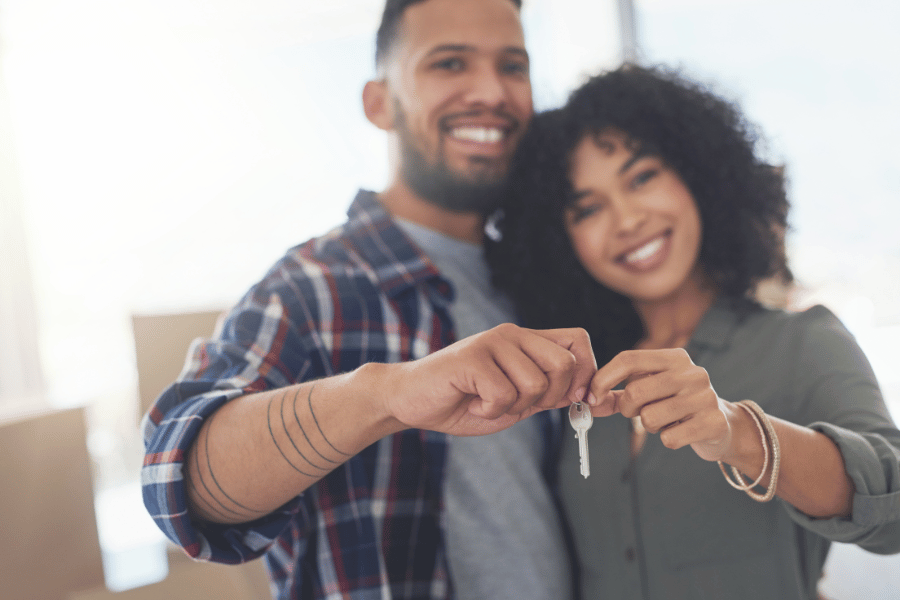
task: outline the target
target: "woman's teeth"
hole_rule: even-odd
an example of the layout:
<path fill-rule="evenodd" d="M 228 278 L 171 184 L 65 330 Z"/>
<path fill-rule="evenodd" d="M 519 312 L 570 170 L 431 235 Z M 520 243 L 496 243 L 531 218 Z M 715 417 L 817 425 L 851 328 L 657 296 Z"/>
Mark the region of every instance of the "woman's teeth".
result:
<path fill-rule="evenodd" d="M 456 139 L 481 143 L 495 143 L 501 141 L 503 137 L 503 133 L 501 129 L 497 128 L 479 127 L 459 127 L 451 130 L 451 136 Z"/>
<path fill-rule="evenodd" d="M 655 239 L 634 251 L 624 256 L 624 262 L 638 262 L 651 257 L 661 249 L 666 239 L 662 236 Z"/>

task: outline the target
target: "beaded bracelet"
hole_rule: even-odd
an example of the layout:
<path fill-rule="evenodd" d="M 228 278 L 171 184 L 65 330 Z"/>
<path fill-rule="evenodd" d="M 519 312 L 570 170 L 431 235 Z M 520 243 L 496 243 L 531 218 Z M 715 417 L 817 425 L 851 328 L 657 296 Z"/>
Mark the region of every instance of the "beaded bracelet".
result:
<path fill-rule="evenodd" d="M 762 470 L 757 480 L 752 483 L 747 483 L 741 473 L 733 465 L 731 468 L 740 485 L 733 482 L 727 473 L 722 462 L 718 461 L 719 467 L 729 484 L 736 488 L 745 492 L 753 499 L 760 502 L 768 502 L 774 497 L 780 468 L 780 444 L 776 433 L 770 419 L 756 403 L 750 400 L 742 400 L 737 404 L 747 411 L 753 418 L 760 433 L 764 451 L 764 461 Z M 770 450 L 772 457 L 772 470 L 768 488 L 764 494 L 755 492 L 751 489 L 759 484 L 765 475 L 768 466 Z"/>

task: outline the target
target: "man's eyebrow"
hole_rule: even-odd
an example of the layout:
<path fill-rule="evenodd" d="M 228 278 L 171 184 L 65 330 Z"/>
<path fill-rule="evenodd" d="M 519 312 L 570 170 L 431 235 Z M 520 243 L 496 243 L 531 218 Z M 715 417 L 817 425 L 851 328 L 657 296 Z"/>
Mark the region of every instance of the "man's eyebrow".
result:
<path fill-rule="evenodd" d="M 441 44 L 431 49 L 426 55 L 427 56 L 447 52 L 475 52 L 479 50 L 476 46 L 465 44 Z M 502 49 L 501 52 L 507 54 L 513 54 L 518 55 L 528 60 L 529 58 L 528 52 L 523 48 L 515 46 L 510 46 Z"/>
<path fill-rule="evenodd" d="M 531 60 L 528 53 L 525 49 L 518 47 L 506 47 L 502 52 L 509 54 L 514 54 L 518 55 L 527 60 Z"/>
<path fill-rule="evenodd" d="M 437 46 L 436 46 L 429 51 L 426 56 L 432 55 L 445 52 L 470 52 L 475 51 L 475 47 L 470 45 L 460 44 L 442 44 Z"/>

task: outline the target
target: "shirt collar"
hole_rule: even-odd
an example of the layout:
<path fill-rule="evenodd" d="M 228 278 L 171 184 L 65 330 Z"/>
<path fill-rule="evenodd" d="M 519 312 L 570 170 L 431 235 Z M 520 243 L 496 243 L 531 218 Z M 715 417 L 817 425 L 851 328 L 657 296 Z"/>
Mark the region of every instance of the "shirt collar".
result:
<path fill-rule="evenodd" d="M 750 300 L 719 297 L 701 319 L 687 347 L 689 353 L 703 349 L 711 349 L 720 350 L 729 347 L 736 330 L 746 316 L 756 305 Z"/>
<path fill-rule="evenodd" d="M 389 297 L 393 297 L 419 284 L 435 279 L 440 294 L 446 296 L 451 294 L 449 285 L 441 279 L 437 269 L 394 222 L 377 197 L 376 193 L 366 190 L 360 190 L 347 211 L 348 216 L 347 233 L 353 241 L 356 250 L 374 270 L 379 285 Z"/>

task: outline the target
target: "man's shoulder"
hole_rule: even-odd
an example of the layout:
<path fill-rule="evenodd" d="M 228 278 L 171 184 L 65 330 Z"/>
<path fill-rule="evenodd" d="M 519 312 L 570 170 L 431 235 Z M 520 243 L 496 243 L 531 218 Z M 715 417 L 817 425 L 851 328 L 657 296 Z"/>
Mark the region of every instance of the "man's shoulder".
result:
<path fill-rule="evenodd" d="M 352 233 L 348 231 L 348 222 L 324 234 L 305 241 L 287 250 L 283 256 L 274 263 L 257 286 L 271 291 L 275 288 L 289 287 L 304 290 L 308 287 L 320 287 L 324 284 L 326 289 L 339 288 L 342 281 L 357 280 L 377 285 L 373 267 L 361 251 Z"/>
<path fill-rule="evenodd" d="M 366 190 L 360 190 L 349 207 L 347 220 L 328 231 L 305 241 L 289 250 L 284 258 L 290 259 L 315 261 L 320 263 L 337 265 L 378 263 L 383 260 L 382 253 L 373 253 L 371 249 L 375 247 L 382 247 L 399 256 L 406 254 L 408 243 L 403 237 L 397 235 L 398 231 L 390 216 L 381 205 L 374 193 Z"/>
<path fill-rule="evenodd" d="M 329 231 L 309 239 L 289 249 L 269 270 L 258 286 L 269 289 L 284 286 L 319 286 L 326 281 L 329 289 L 338 290 L 345 283 L 357 286 L 361 284 L 381 288 L 391 296 L 400 287 L 408 286 L 432 275 L 430 264 L 401 231 L 371 193 L 360 192 L 349 211 L 349 218 Z"/>

